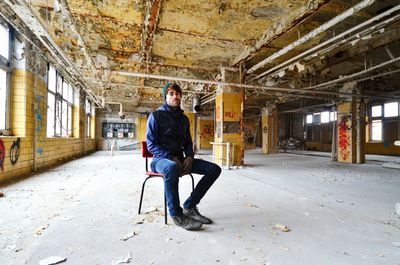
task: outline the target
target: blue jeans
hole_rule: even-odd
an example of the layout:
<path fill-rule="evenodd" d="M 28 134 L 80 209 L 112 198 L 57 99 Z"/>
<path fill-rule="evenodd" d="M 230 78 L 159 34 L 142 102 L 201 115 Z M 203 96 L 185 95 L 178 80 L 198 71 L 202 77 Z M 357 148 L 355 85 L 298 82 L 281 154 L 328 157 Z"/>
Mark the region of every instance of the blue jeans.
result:
<path fill-rule="evenodd" d="M 181 175 L 181 169 L 176 162 L 166 158 L 154 158 L 151 164 L 152 171 L 164 174 L 164 188 L 169 212 L 172 217 L 181 215 L 183 211 L 180 205 L 179 193 L 178 188 L 179 179 Z M 200 201 L 221 173 L 221 168 L 215 164 L 204 160 L 194 159 L 192 169 L 192 173 L 204 175 L 197 184 L 187 200 L 184 202 L 183 206 L 185 209 L 195 207 Z"/>

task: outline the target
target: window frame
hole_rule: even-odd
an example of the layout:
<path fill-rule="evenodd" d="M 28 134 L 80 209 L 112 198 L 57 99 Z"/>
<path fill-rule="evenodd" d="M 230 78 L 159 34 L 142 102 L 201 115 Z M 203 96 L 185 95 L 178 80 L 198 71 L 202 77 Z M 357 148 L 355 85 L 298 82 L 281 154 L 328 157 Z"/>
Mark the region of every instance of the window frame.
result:
<path fill-rule="evenodd" d="M 53 122 L 52 134 L 49 135 L 49 130 L 46 131 L 47 137 L 55 137 L 66 138 L 73 137 L 73 130 L 72 125 L 74 98 L 75 93 L 75 89 L 61 74 L 58 70 L 56 70 L 49 62 L 48 66 L 47 85 L 47 107 L 50 108 L 49 103 L 49 93 L 54 97 L 53 114 Z M 50 70 L 53 69 L 55 73 L 55 84 L 54 91 L 50 90 Z M 72 88 L 72 95 L 69 90 L 67 93 L 64 92 L 64 86 L 66 85 L 70 91 Z M 65 93 L 68 98 L 63 98 Z M 49 126 L 48 120 L 49 118 L 48 116 L 47 122 L 47 126 Z M 69 95 L 73 96 L 69 99 Z M 66 110 L 63 109 L 66 105 Z M 68 122 L 69 119 L 72 122 Z M 68 128 L 70 124 L 71 128 Z M 65 117 L 66 121 L 63 120 Z M 66 111 L 66 114 L 63 112 Z M 47 114 L 49 113 L 47 110 Z"/>
<path fill-rule="evenodd" d="M 5 123 L 5 128 L 1 129 L 0 127 L 0 135 L 9 136 L 11 135 L 11 103 L 12 105 L 11 96 L 11 78 L 13 67 L 12 60 L 13 56 L 14 38 L 14 30 L 11 25 L 10 25 L 0 16 L 0 25 L 8 30 L 8 35 L 9 41 L 8 46 L 8 59 L 0 55 L 0 69 L 6 72 L 6 84 L 5 111 L 4 115 Z"/>
<path fill-rule="evenodd" d="M 385 122 L 390 121 L 399 120 L 400 122 L 400 105 L 399 101 L 394 100 L 396 101 L 391 100 L 393 101 L 387 101 L 376 103 L 370 104 L 368 108 L 369 112 L 368 116 L 370 120 L 369 133 L 370 133 L 369 142 L 376 143 L 384 142 L 385 140 Z M 385 104 L 390 103 L 394 103 L 397 102 L 398 111 L 397 116 L 386 117 L 385 114 Z M 375 127 L 371 124 L 381 122 L 381 140 L 377 140 L 373 139 L 373 127 Z M 372 108 L 379 106 L 381 110 L 380 116 L 373 116 L 372 113 Z"/>
<path fill-rule="evenodd" d="M 85 137 L 89 139 L 92 138 L 93 138 L 92 131 L 92 123 L 94 116 L 94 105 L 92 101 L 87 97 L 86 97 L 85 101 L 85 105 L 86 123 L 86 133 Z"/>

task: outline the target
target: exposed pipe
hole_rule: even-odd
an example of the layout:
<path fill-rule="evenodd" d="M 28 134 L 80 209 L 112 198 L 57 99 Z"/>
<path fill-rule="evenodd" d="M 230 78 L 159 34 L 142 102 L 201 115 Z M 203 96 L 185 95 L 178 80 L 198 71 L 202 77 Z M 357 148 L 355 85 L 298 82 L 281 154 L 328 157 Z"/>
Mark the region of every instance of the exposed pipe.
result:
<path fill-rule="evenodd" d="M 310 106 L 305 106 L 300 108 L 289 110 L 284 111 L 280 111 L 280 113 L 288 113 L 301 112 L 301 111 L 310 109 L 322 107 L 329 106 L 333 106 L 336 104 L 334 103 L 321 103 L 323 104 L 319 104 Z"/>
<path fill-rule="evenodd" d="M 298 93 L 306 93 L 326 95 L 330 95 L 352 97 L 370 98 L 393 99 L 397 99 L 397 97 L 374 96 L 370 95 L 360 95 L 352 93 L 338 92 L 332 92 L 316 90 L 302 89 L 290 88 L 270 87 L 266 86 L 237 83 L 226 82 L 209 80 L 197 79 L 185 78 L 179 77 L 150 74 L 135 72 L 113 71 L 113 74 L 117 75 L 121 75 L 135 77 L 141 77 L 157 79 L 166 80 L 173 80 L 185 82 L 198 83 L 217 85 L 224 86 L 231 86 L 245 88 L 256 89 L 260 89 L 264 91 L 276 91 Z M 326 83 L 315 86 L 316 87 L 324 86 L 332 82 L 332 81 Z M 340 79 L 334 80 L 333 81 L 338 82 L 342 81 L 348 77 Z M 375 66 L 372 70 L 376 69 L 379 66 Z M 371 71 L 371 67 L 370 69 L 367 71 Z"/>
<path fill-rule="evenodd" d="M 303 89 L 303 90 L 307 90 L 321 87 L 340 82 L 351 79 L 360 75 L 362 75 L 375 70 L 386 66 L 395 62 L 400 61 L 400 57 L 399 57 L 386 61 L 380 64 L 374 66 L 362 71 L 340 78 L 323 83 L 316 85 L 304 88 Z M 355 95 L 360 97 L 364 97 L 366 95 L 361 95 L 355 94 Z M 376 98 L 384 98 L 384 96 L 376 96 Z"/>
<path fill-rule="evenodd" d="M 323 32 L 351 16 L 355 13 L 371 5 L 377 1 L 375 0 L 364 0 L 359 3 L 341 14 L 312 31 L 307 34 L 303 37 L 294 42 L 268 57 L 252 67 L 246 73 L 250 74 L 254 72 L 260 68 L 271 62 L 275 59 L 283 55 L 297 47 L 303 44 L 307 41 L 313 38 Z"/>
<path fill-rule="evenodd" d="M 400 5 L 398 5 L 389 10 L 370 19 L 348 30 L 326 41 L 312 48 L 307 50 L 300 54 L 272 68 L 264 72 L 249 80 L 249 82 L 256 80 L 266 75 L 282 70 L 282 68 L 286 67 L 290 64 L 314 52 L 317 53 L 316 51 L 321 48 L 337 40 L 338 40 L 347 35 L 384 17 L 387 16 L 400 9 Z M 377 25 L 374 25 L 358 34 L 366 34 L 362 32 L 364 32 L 369 30 L 374 27 L 375 29 L 392 22 L 398 19 L 399 15 L 388 19 L 382 22 Z M 357 37 L 353 35 L 344 40 L 340 40 L 340 44 L 345 44 L 352 38 Z M 337 45 L 335 42 L 331 47 Z M 324 49 L 329 49 L 328 47 Z"/>

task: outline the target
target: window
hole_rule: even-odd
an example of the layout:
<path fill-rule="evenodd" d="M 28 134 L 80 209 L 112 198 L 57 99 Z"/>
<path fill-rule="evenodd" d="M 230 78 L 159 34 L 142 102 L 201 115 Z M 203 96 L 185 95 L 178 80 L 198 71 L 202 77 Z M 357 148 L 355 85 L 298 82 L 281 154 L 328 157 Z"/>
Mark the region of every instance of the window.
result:
<path fill-rule="evenodd" d="M 6 26 L 0 23 L 0 38 L 2 40 L 0 43 L 0 56 L 4 57 L 5 60 L 9 60 L 9 56 L 10 56 L 9 52 L 10 44 L 10 35 L 9 28 Z"/>
<path fill-rule="evenodd" d="M 51 137 L 54 136 L 58 136 L 67 137 L 72 135 L 72 109 L 74 94 L 74 88 L 64 79 L 62 75 L 57 72 L 51 65 L 49 65 L 48 76 L 48 93 L 47 102 L 48 106 L 47 113 L 47 136 Z"/>
<path fill-rule="evenodd" d="M 372 129 L 371 140 L 374 141 L 382 141 L 382 121 L 380 120 L 373 120 L 372 123 Z"/>
<path fill-rule="evenodd" d="M 330 112 L 330 121 L 336 121 L 337 119 L 337 112 L 336 111 L 334 112 Z"/>
<path fill-rule="evenodd" d="M 321 115 L 321 123 L 328 123 L 330 120 L 330 112 L 328 111 L 324 112 L 322 112 Z"/>
<path fill-rule="evenodd" d="M 382 115 L 382 106 L 380 105 L 375 105 L 377 106 L 372 106 L 371 111 L 372 115 L 370 116 L 375 117 L 381 117 Z"/>
<path fill-rule="evenodd" d="M 306 123 L 308 124 L 312 124 L 313 122 L 313 115 L 310 114 L 306 116 Z"/>
<path fill-rule="evenodd" d="M 7 110 L 6 112 L 7 96 L 7 72 L 1 69 L 0 70 L 0 130 L 5 130 L 6 128 L 6 118 Z"/>
<path fill-rule="evenodd" d="M 10 127 L 9 125 L 10 107 L 10 92 L 9 90 L 10 86 L 9 84 L 11 68 L 11 56 L 10 49 L 12 37 L 12 31 L 10 27 L 0 18 L 0 79 L 0 135 L 4 134 L 8 135 Z"/>
<path fill-rule="evenodd" d="M 94 107 L 91 101 L 89 101 L 86 97 L 86 102 L 85 106 L 86 112 L 86 136 L 87 138 L 91 138 L 93 136 L 92 133 L 92 120 L 94 117 Z"/>
<path fill-rule="evenodd" d="M 397 117 L 399 113 L 399 109 L 398 102 L 393 102 L 389 103 L 385 103 L 384 106 L 384 117 Z"/>

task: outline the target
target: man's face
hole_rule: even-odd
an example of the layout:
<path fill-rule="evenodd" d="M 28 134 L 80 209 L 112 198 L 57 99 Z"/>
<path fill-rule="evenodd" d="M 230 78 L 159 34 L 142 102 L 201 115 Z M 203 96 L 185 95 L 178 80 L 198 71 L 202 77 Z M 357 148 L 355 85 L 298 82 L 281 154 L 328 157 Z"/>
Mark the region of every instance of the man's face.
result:
<path fill-rule="evenodd" d="M 166 102 L 168 106 L 172 107 L 176 107 L 180 106 L 181 100 L 181 94 L 175 90 L 171 88 L 168 88 L 166 96 Z"/>

